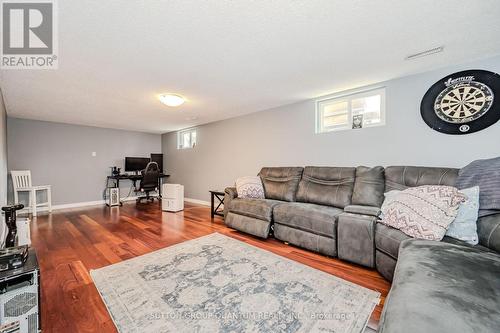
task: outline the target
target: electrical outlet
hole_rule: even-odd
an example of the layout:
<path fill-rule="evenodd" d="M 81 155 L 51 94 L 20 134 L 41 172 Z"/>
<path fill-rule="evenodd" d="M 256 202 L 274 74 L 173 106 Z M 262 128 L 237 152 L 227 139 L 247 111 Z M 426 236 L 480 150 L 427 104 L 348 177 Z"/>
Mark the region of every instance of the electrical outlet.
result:
<path fill-rule="evenodd" d="M 92 157 L 96 157 L 97 155 L 97 153 L 96 152 L 92 152 Z"/>

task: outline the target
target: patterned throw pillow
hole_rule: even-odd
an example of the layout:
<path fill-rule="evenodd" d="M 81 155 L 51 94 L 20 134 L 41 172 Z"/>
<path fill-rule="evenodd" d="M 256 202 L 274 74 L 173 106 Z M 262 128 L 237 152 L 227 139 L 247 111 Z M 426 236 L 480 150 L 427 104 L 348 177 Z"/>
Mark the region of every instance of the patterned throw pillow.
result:
<path fill-rule="evenodd" d="M 248 198 L 265 199 L 264 191 L 261 179 L 259 176 L 244 176 L 246 177 L 241 177 L 236 180 L 236 187 L 238 198 Z"/>
<path fill-rule="evenodd" d="M 449 225 L 456 218 L 460 204 L 466 200 L 466 196 L 455 188 L 450 186 L 427 185 L 407 189 L 396 193 L 387 193 L 381 209 L 383 214 L 382 223 L 397 229 L 410 236 L 416 238 L 439 241 L 443 238 Z"/>
<path fill-rule="evenodd" d="M 453 222 L 450 225 L 445 235 L 456 239 L 464 241 L 472 245 L 478 245 L 477 222 L 479 211 L 479 186 L 459 190 L 466 195 L 468 199 L 460 205 L 457 216 Z"/>

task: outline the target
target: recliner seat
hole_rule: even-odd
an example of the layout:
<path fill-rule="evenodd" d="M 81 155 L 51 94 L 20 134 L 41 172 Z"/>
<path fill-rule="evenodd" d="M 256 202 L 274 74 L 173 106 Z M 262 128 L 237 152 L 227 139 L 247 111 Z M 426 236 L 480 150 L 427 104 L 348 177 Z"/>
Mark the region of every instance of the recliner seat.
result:
<path fill-rule="evenodd" d="M 343 208 L 350 204 L 354 186 L 355 168 L 331 167 L 316 167 L 306 166 L 298 186 L 295 203 L 282 203 L 274 208 L 274 237 L 285 242 L 327 255 L 332 256 L 337 256 L 337 217 L 343 212 Z"/>
<path fill-rule="evenodd" d="M 235 198 L 231 203 L 231 207 L 230 211 L 235 214 L 243 215 L 245 216 L 263 220 L 271 223 L 273 211 L 273 207 L 281 203 L 281 201 L 268 199 L 245 199 Z"/>
<path fill-rule="evenodd" d="M 236 188 L 227 188 L 225 191 L 225 203 L 224 210 L 225 224 L 237 230 L 245 232 L 261 238 L 267 238 L 270 232 L 273 219 L 273 210 L 275 206 L 285 201 L 294 201 L 298 185 L 302 175 L 303 168 L 299 167 L 276 167 L 272 168 L 262 168 L 259 174 L 263 183 L 266 199 L 237 198 Z"/>
<path fill-rule="evenodd" d="M 293 202 L 295 203 L 282 203 L 274 207 L 274 234 L 275 238 L 279 239 L 310 250 L 332 256 L 336 256 L 337 252 L 336 240 L 337 230 L 337 218 L 344 210 L 333 207 L 319 205 L 307 203 Z"/>

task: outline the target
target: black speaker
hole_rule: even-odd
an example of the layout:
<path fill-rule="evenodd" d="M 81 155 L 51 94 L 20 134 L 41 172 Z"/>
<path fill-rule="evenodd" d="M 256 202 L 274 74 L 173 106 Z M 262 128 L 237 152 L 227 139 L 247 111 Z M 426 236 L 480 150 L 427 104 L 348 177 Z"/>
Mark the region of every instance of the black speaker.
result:
<path fill-rule="evenodd" d="M 163 167 L 163 154 L 159 153 L 151 153 L 151 160 L 152 162 L 156 162 L 158 164 L 160 172 L 164 172 Z"/>

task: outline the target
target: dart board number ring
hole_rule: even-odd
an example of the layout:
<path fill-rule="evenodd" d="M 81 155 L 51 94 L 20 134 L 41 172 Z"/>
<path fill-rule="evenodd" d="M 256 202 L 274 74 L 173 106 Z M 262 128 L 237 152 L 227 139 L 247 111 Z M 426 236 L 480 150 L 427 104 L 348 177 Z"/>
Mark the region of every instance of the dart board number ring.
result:
<path fill-rule="evenodd" d="M 444 78 L 432 85 L 423 98 L 421 104 L 421 114 L 424 121 L 433 129 L 446 134 L 466 134 L 476 132 L 492 125 L 500 119 L 500 75 L 492 72 L 481 70 L 469 70 L 452 74 Z"/>

